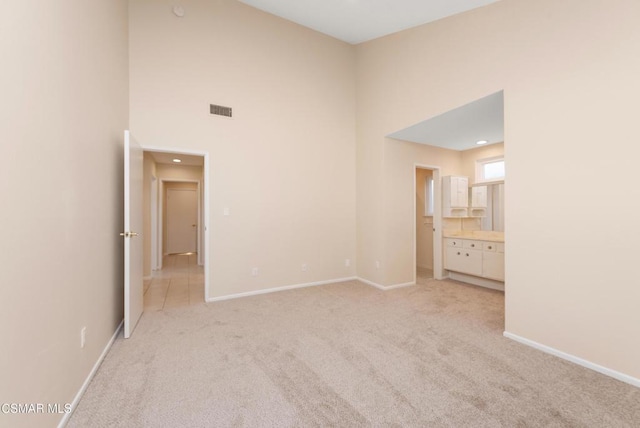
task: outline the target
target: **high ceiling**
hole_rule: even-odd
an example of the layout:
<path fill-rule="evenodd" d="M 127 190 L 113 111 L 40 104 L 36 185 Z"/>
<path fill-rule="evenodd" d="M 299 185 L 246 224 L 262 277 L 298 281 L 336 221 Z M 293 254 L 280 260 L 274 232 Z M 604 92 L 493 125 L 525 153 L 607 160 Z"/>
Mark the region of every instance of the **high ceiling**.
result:
<path fill-rule="evenodd" d="M 478 147 L 477 141 L 486 141 L 486 145 L 504 141 L 504 109 L 503 92 L 500 91 L 421 122 L 388 135 L 392 138 L 451 149 L 461 151 Z"/>
<path fill-rule="evenodd" d="M 493 3 L 499 0 L 238 0 L 243 3 L 352 44 L 360 43 L 450 16 Z"/>

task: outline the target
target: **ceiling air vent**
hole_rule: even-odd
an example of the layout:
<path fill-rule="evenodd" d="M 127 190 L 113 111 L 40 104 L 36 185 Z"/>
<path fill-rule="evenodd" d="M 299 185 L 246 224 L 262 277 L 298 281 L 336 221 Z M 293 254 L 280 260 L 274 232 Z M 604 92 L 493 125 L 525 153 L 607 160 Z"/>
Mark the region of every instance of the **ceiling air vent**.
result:
<path fill-rule="evenodd" d="M 232 117 L 232 108 L 218 105 L 211 104 L 210 107 L 210 113 L 214 115 L 216 115 L 228 117 Z"/>

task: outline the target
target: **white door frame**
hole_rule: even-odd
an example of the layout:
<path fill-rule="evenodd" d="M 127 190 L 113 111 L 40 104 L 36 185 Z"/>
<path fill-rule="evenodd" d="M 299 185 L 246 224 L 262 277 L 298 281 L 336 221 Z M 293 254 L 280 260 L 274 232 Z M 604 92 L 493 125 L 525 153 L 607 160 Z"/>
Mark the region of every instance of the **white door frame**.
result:
<path fill-rule="evenodd" d="M 211 251 L 209 231 L 210 207 L 210 179 L 209 154 L 207 151 L 161 147 L 142 145 L 143 151 L 202 156 L 203 158 L 203 178 L 200 183 L 196 180 L 160 179 L 158 193 L 163 194 L 164 181 L 169 181 L 176 182 L 185 181 L 198 182 L 198 227 L 199 231 L 198 236 L 198 264 L 204 265 L 204 300 L 208 301 L 210 293 L 210 269 Z M 158 242 L 157 250 L 161 252 L 162 244 L 162 217 L 159 216 L 156 230 L 151 232 L 157 234 Z M 162 257 L 158 257 L 158 263 L 159 269 L 162 268 Z M 201 195 L 203 195 L 203 199 L 201 202 Z M 158 213 L 161 214 L 161 207 Z"/>
<path fill-rule="evenodd" d="M 150 199 L 150 203 L 151 207 L 150 211 L 151 221 L 151 269 L 152 271 L 161 269 L 161 258 L 158 251 L 157 233 L 158 229 L 158 178 L 153 174 L 151 178 Z"/>
<path fill-rule="evenodd" d="M 442 223 L 441 190 L 440 167 L 436 166 L 415 163 L 413 167 L 413 210 L 411 214 L 411 219 L 413 231 L 413 278 L 414 284 L 417 280 L 417 274 L 416 270 L 417 260 L 417 251 L 416 202 L 416 191 L 417 187 L 416 176 L 416 169 L 424 169 L 432 171 L 434 183 L 434 202 L 433 225 L 434 230 L 433 237 L 433 266 L 434 278 L 440 280 L 445 278 L 445 273 L 443 268 L 442 241 Z"/>

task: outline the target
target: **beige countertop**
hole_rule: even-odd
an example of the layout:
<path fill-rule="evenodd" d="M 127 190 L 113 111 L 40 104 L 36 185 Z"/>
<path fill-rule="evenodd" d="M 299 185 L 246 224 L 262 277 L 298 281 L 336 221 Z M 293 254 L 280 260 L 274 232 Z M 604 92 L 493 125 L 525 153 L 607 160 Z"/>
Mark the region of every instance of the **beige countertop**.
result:
<path fill-rule="evenodd" d="M 496 242 L 504 242 L 504 232 L 488 231 L 484 231 L 478 230 L 474 231 L 464 230 L 443 230 L 443 238 L 456 238 L 474 240 L 478 240 Z"/>

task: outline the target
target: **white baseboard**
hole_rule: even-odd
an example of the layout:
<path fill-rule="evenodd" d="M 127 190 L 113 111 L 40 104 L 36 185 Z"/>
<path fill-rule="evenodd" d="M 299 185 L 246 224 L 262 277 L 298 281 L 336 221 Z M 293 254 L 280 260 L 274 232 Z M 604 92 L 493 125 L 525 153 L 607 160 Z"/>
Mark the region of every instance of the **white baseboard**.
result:
<path fill-rule="evenodd" d="M 541 351 L 555 356 L 600 373 L 618 380 L 627 383 L 636 387 L 640 387 L 640 379 L 635 378 L 611 369 L 599 365 L 556 349 L 550 347 L 522 337 L 508 332 L 504 331 L 503 335 L 508 338 Z"/>
<path fill-rule="evenodd" d="M 450 279 L 471 284 L 481 286 L 483 287 L 501 291 L 505 291 L 505 283 L 503 282 L 493 280 L 486 278 L 478 277 L 461 273 L 451 271 L 449 274 Z"/>
<path fill-rule="evenodd" d="M 86 390 L 113 344 L 123 326 L 125 320 L 122 320 L 109 341 L 84 382 L 71 404 L 71 411 L 63 416 L 57 428 L 63 428 L 68 422 L 75 410 Z"/>
<path fill-rule="evenodd" d="M 406 287 L 415 285 L 417 283 L 413 282 L 410 282 L 385 286 L 376 283 L 372 281 L 367 280 L 363 278 L 358 277 L 357 280 L 366 284 L 372 286 L 381 290 L 389 290 Z"/>
<path fill-rule="evenodd" d="M 315 282 L 298 284 L 267 289 L 253 291 L 211 298 L 205 299 L 208 303 L 227 300 L 270 293 L 282 291 L 308 287 L 355 280 L 358 278 L 354 277 L 346 277 L 344 278 L 340 278 L 334 279 Z"/>

